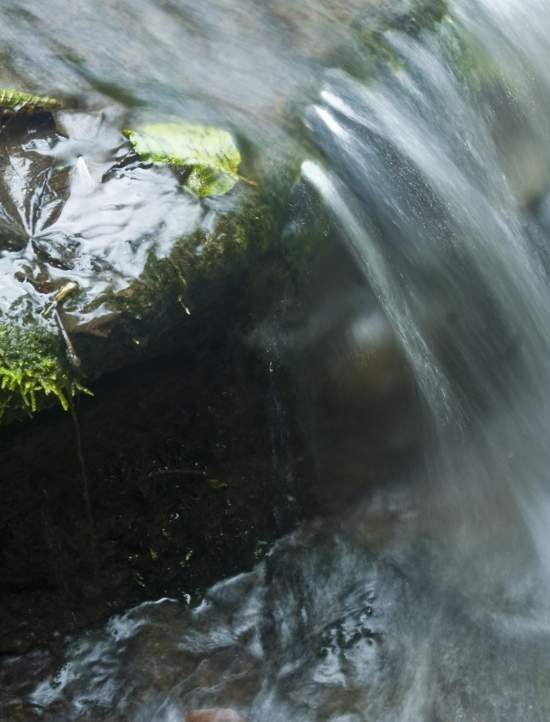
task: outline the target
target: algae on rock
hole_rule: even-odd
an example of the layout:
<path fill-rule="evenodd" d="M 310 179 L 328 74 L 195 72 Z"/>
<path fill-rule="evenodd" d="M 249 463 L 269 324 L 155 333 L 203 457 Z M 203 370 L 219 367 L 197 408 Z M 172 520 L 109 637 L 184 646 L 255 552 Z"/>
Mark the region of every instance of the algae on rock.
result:
<path fill-rule="evenodd" d="M 0 164 L 0 201 L 8 222 L 22 236 L 15 246 L 12 233 L 0 238 L 2 273 L 6 275 L 5 293 L 0 295 L 0 402 L 4 410 L 0 422 L 7 423 L 22 413 L 30 414 L 56 399 L 64 409 L 82 386 L 110 372 L 185 348 L 192 354 L 223 330 L 224 320 L 238 306 L 249 320 L 251 301 L 246 297 L 253 283 L 260 299 L 265 293 L 266 279 L 287 273 L 277 243 L 284 220 L 284 207 L 295 176 L 282 163 L 249 163 L 248 168 L 261 179 L 260 188 L 237 182 L 241 155 L 228 132 L 209 128 L 188 136 L 184 151 L 176 142 L 171 148 L 148 146 L 154 164 L 124 163 L 126 150 L 120 147 L 120 131 L 88 113 L 64 112 L 60 118 L 68 135 L 59 135 L 54 125 L 28 121 L 33 135 L 41 139 L 30 158 L 25 147 L 25 124 L 6 129 L 7 154 Z M 34 184 L 46 177 L 51 188 L 59 178 L 59 191 L 52 200 L 46 193 L 40 197 L 44 205 L 35 205 Z M 55 318 L 47 313 L 63 289 L 77 287 L 79 292 L 67 297 Z M 186 193 L 170 165 L 188 172 L 187 184 L 196 180 L 195 193 Z M 12 156 L 16 156 L 27 175 L 14 175 L 11 169 Z M 21 225 L 19 209 L 34 214 L 31 227 Z M 83 189 L 79 167 L 84 164 L 93 173 Z M 73 346 L 81 371 L 72 368 L 67 357 Z M 171 138 L 181 141 L 182 125 Z"/>

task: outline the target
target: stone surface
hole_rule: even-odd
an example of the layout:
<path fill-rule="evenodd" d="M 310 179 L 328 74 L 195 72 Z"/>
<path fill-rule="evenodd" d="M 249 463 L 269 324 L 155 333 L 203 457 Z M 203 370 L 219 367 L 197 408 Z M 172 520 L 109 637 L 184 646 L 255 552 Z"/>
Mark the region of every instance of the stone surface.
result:
<path fill-rule="evenodd" d="M 240 716 L 237 712 L 231 709 L 217 708 L 210 708 L 206 709 L 188 711 L 185 716 L 185 722 L 246 722 L 244 718 Z"/>
<path fill-rule="evenodd" d="M 7 153 L 0 159 L 0 305 L 0 375 L 3 379 L 0 392 L 0 417 L 7 421 L 19 412 L 31 413 L 57 397 L 66 408 L 79 383 L 181 347 L 189 342 L 190 316 L 203 314 L 205 321 L 214 299 L 229 292 L 227 279 L 249 271 L 254 261 L 278 236 L 277 226 L 283 217 L 275 218 L 269 178 L 260 178 L 261 188 L 239 181 L 225 198 L 198 198 L 182 186 L 182 178 L 172 168 L 141 163 L 121 134 L 122 119 L 106 113 L 67 112 L 19 118 L 2 128 Z M 17 348 L 31 347 L 34 354 L 13 355 L 13 328 L 17 328 Z M 37 348 L 45 348 L 46 364 L 34 357 Z"/>

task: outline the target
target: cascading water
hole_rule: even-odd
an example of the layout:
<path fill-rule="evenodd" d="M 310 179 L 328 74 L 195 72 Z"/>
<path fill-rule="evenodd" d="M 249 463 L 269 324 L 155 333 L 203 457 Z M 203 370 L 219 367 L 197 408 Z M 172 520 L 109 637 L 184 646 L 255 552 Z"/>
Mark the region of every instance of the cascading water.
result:
<path fill-rule="evenodd" d="M 426 413 L 427 473 L 436 502 L 458 518 L 467 541 L 513 515 L 513 530 L 525 524 L 542 556 L 546 545 L 533 522 L 544 501 L 545 436 L 548 414 L 543 392 L 548 376 L 548 269 L 528 231 L 526 201 L 513 183 L 529 185 L 525 175 L 536 171 L 522 158 L 506 158 L 519 151 L 512 147 L 499 152 L 495 125 L 518 123 L 510 144 L 522 144 L 521 151 L 540 147 L 548 133 L 544 73 L 539 54 L 522 73 L 515 64 L 513 78 L 492 79 L 498 93 L 510 93 L 494 104 L 466 86 L 453 59 L 451 42 L 444 32 L 424 44 L 397 36 L 390 39 L 405 68 L 370 88 L 339 72 L 329 72 L 319 103 L 310 110 L 309 126 L 329 159 L 330 171 L 308 160 L 303 167 L 304 177 L 324 198 L 381 305 L 413 372 Z M 529 35 L 518 33 L 509 40 L 509 56 L 519 55 Z M 488 63 L 493 62 L 489 38 L 483 38 Z M 493 28 L 504 24 L 487 10 Z M 520 167 L 506 168 L 506 161 Z M 498 50 L 506 43 L 499 37 Z M 506 507 L 494 512 L 499 502 Z M 531 115 L 535 103 L 538 116 Z"/>
<path fill-rule="evenodd" d="M 5 720 L 130 720 L 134 722 L 177 722 L 190 709 L 216 707 L 236 708 L 250 722 L 543 722 L 550 718 L 550 505 L 548 431 L 550 427 L 550 296 L 547 187 L 550 180 L 550 3 L 546 0 L 455 0 L 449 17 L 436 30 L 415 35 L 394 31 L 385 34 L 391 67 L 369 83 L 341 69 L 323 69 L 320 95 L 309 105 L 304 122 L 319 155 L 303 163 L 302 175 L 311 192 L 319 196 L 378 305 L 376 311 L 410 369 L 421 407 L 423 462 L 398 483 L 388 485 L 339 521 L 311 523 L 278 544 L 254 571 L 214 586 L 197 609 L 171 599 L 149 603 L 112 619 L 105 627 L 69 639 L 56 653 L 36 652 L 2 661 L 0 698 Z M 277 56 L 275 36 L 269 37 L 269 51 Z"/>

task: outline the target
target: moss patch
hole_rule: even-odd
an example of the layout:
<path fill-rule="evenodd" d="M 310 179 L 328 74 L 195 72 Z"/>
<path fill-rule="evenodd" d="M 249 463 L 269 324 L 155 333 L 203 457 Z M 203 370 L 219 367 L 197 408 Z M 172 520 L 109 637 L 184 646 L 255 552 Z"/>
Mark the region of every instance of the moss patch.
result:
<path fill-rule="evenodd" d="M 262 257 L 274 248 L 284 217 L 284 211 L 277 207 L 277 200 L 265 197 L 259 192 L 245 190 L 236 208 L 220 213 L 213 228 L 202 228 L 177 242 L 168 257 L 159 259 L 151 252 L 142 276 L 125 291 L 110 297 L 109 303 L 114 309 L 127 313 L 138 320 L 165 317 L 168 312 L 180 312 L 188 316 L 203 309 L 201 304 L 210 305 L 212 299 L 207 294 L 223 294 L 226 279 L 236 277 L 242 274 L 261 276 L 266 269 L 261 263 Z M 270 272 L 281 275 L 282 268 L 270 265 Z"/>
<path fill-rule="evenodd" d="M 60 342 L 56 335 L 44 328 L 37 326 L 26 328 L 9 325 L 0 325 L 0 423 L 24 415 L 31 415 L 51 399 L 56 399 L 65 411 L 69 408 L 70 399 L 79 391 L 87 391 L 73 377 L 67 366 L 61 361 L 63 353 Z"/>
<path fill-rule="evenodd" d="M 505 76 L 497 66 L 485 48 L 459 24 L 452 19 L 444 24 L 443 36 L 454 71 L 460 81 L 464 83 L 478 95 L 487 83 L 497 83 L 506 85 L 507 82 Z"/>
<path fill-rule="evenodd" d="M 34 95 L 16 90 L 4 88 L 0 90 L 0 111 L 16 113 L 32 113 L 40 111 L 51 111 L 61 109 L 63 105 L 61 101 L 51 97 Z"/>
<path fill-rule="evenodd" d="M 448 13 L 448 0 L 424 0 L 418 3 L 414 9 L 403 17 L 402 25 L 398 24 L 396 29 L 400 29 L 412 35 L 416 35 L 423 31 L 429 31 L 435 29 L 436 26 L 444 20 Z"/>

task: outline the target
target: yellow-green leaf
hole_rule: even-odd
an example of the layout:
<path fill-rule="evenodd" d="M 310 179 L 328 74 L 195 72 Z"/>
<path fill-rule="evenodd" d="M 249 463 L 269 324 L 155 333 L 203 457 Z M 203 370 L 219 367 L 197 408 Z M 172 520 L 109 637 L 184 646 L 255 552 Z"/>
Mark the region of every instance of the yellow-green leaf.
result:
<path fill-rule="evenodd" d="M 239 179 L 238 173 L 241 157 L 238 149 L 231 135 L 226 131 L 217 128 L 185 123 L 155 123 L 145 125 L 137 131 L 131 130 L 122 131 L 138 156 L 143 160 L 188 169 L 190 172 L 185 181 L 185 186 L 198 197 L 224 195 L 232 189 Z"/>

